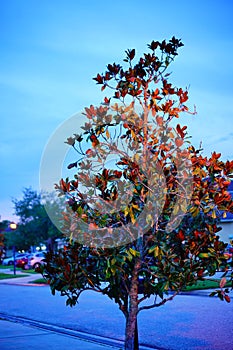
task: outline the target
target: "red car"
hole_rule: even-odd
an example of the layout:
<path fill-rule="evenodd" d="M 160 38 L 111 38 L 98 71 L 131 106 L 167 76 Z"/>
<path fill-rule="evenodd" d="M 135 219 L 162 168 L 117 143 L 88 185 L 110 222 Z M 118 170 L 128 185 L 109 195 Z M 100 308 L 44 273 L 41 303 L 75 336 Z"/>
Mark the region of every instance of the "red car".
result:
<path fill-rule="evenodd" d="M 26 255 L 19 257 L 21 258 L 16 258 L 16 263 L 15 261 L 16 267 L 17 267 L 25 269 L 29 268 L 28 267 L 28 258 L 30 254 L 24 254 Z"/>

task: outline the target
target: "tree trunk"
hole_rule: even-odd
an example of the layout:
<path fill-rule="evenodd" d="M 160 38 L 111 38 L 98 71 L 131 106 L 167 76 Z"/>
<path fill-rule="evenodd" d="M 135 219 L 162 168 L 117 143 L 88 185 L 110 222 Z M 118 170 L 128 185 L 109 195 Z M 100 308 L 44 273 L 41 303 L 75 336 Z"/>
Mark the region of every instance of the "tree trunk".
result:
<path fill-rule="evenodd" d="M 129 304 L 128 313 L 126 319 L 125 341 L 125 350 L 137 350 L 139 349 L 138 344 L 138 328 L 137 324 L 138 306 L 138 278 L 136 273 L 135 273 L 132 278 L 130 291 L 129 296 Z M 137 267 L 138 266 L 135 266 L 135 271 Z"/>
<path fill-rule="evenodd" d="M 138 335 L 137 316 L 137 315 L 133 317 L 129 315 L 129 316 L 126 321 L 126 325 L 125 344 L 125 350 L 139 350 Z"/>
<path fill-rule="evenodd" d="M 137 318 L 136 319 L 135 329 L 134 340 L 134 348 L 135 350 L 139 350 L 138 334 L 138 329 Z"/>
<path fill-rule="evenodd" d="M 139 273 L 141 265 L 140 259 L 136 258 L 135 263 L 132 274 L 132 278 L 128 298 L 129 303 L 128 304 L 128 310 L 126 318 L 125 342 L 125 350 L 139 350 L 138 331 L 137 317 L 138 315 L 138 303 L 139 281 Z M 136 245 L 136 249 L 140 252 L 140 256 L 142 256 L 142 240 L 143 239 L 139 238 Z"/>

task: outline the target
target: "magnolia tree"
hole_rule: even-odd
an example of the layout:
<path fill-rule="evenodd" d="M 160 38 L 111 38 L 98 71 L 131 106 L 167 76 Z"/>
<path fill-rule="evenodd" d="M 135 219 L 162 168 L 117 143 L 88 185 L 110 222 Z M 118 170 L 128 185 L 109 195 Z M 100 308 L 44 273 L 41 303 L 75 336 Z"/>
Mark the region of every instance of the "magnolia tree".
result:
<path fill-rule="evenodd" d="M 94 79 L 100 85 L 102 90 L 108 89 L 111 93 L 100 106 L 85 108 L 86 121 L 82 127 L 82 131 L 68 138 L 66 142 L 76 151 L 77 157 L 68 167 L 72 173 L 71 178 L 61 179 L 56 186 L 59 196 L 64 196 L 67 206 L 64 216 L 63 232 L 67 238 L 67 245 L 56 253 L 48 252 L 42 274 L 49 280 L 52 295 L 57 291 L 67 298 L 66 304 L 74 307 L 83 291 L 90 290 L 104 294 L 117 303 L 126 320 L 125 335 L 125 350 L 138 349 L 137 316 L 141 311 L 158 307 L 173 299 L 181 290 L 215 273 L 216 269 L 224 269 L 226 265 L 224 254 L 225 245 L 219 238 L 219 218 L 228 211 L 233 212 L 233 203 L 227 190 L 233 171 L 233 161 L 222 162 L 218 153 L 213 152 L 210 158 L 204 157 L 201 152 L 193 147 L 187 132 L 187 126 L 183 126 L 176 120 L 184 113 L 191 113 L 187 107 L 188 91 L 174 86 L 169 82 L 170 74 L 166 71 L 177 54 L 178 49 L 183 45 L 181 41 L 173 37 L 169 42 L 152 41 L 148 46 L 150 51 L 135 62 L 135 49 L 127 50 L 124 66 L 114 63 L 108 65 L 105 73 L 97 75 Z M 229 303 L 229 289 L 225 287 L 226 280 L 224 276 L 218 289 L 213 294 Z"/>

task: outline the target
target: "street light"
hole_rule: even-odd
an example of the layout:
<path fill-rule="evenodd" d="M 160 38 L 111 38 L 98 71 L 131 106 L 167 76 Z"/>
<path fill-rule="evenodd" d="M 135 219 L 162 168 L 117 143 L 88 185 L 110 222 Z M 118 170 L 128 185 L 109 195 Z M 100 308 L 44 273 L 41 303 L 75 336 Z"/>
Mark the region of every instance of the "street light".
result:
<path fill-rule="evenodd" d="M 15 230 L 17 228 L 17 224 L 13 222 L 11 223 L 9 224 L 11 225 L 9 225 L 12 230 Z"/>
<path fill-rule="evenodd" d="M 15 253 L 15 249 L 16 251 L 15 246 L 14 244 L 12 248 L 13 249 L 13 253 L 14 269 L 14 275 L 16 275 L 16 266 Z M 9 228 L 13 231 L 17 229 L 17 224 L 13 222 L 11 222 L 9 226 Z"/>

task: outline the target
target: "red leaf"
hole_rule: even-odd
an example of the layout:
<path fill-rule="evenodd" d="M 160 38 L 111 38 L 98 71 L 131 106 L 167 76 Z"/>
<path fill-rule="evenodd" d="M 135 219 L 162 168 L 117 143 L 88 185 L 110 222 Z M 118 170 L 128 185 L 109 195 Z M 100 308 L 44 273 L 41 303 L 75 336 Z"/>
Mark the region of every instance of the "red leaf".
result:
<path fill-rule="evenodd" d="M 114 170 L 113 174 L 114 174 L 116 178 L 120 178 L 122 176 L 122 172 L 120 171 Z"/>
<path fill-rule="evenodd" d="M 92 149 L 88 149 L 86 152 L 86 154 L 88 157 L 92 157 L 94 154 L 93 150 Z"/>
<path fill-rule="evenodd" d="M 97 84 L 102 84 L 103 82 L 103 77 L 99 74 L 94 78 L 92 79 L 97 81 Z"/>
<path fill-rule="evenodd" d="M 104 103 L 107 104 L 111 103 L 110 102 L 110 98 L 109 100 L 106 96 L 104 99 Z"/>
<path fill-rule="evenodd" d="M 118 99 L 119 97 L 120 99 L 120 92 L 118 91 L 116 91 L 114 97 Z"/>
<path fill-rule="evenodd" d="M 185 135 L 184 130 L 188 129 L 187 128 L 187 126 L 185 126 L 181 128 L 180 124 L 178 124 L 176 128 L 176 129 L 178 133 L 181 137 L 182 138 L 184 138 Z"/>
<path fill-rule="evenodd" d="M 185 238 L 184 234 L 182 230 L 180 230 L 177 235 L 177 238 L 181 240 L 182 242 Z"/>
<path fill-rule="evenodd" d="M 130 60 L 134 60 L 133 59 L 135 56 L 135 49 L 131 49 L 133 50 L 128 50 L 127 54 Z"/>
<path fill-rule="evenodd" d="M 106 179 L 108 179 L 108 170 L 106 169 L 104 169 L 102 173 L 103 177 Z"/>

